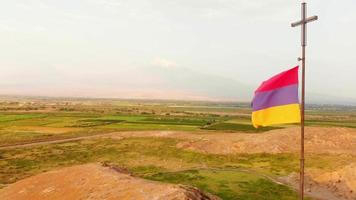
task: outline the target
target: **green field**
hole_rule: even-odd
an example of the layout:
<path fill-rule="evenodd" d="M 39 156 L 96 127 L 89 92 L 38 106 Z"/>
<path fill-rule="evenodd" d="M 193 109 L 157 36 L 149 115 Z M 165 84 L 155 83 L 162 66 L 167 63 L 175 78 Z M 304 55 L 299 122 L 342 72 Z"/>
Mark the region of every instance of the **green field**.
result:
<path fill-rule="evenodd" d="M 296 193 L 287 187 L 275 183 L 267 177 L 275 177 L 297 171 L 298 167 L 298 158 L 290 154 L 277 154 L 225 155 L 212 155 L 180 150 L 174 147 L 178 140 L 170 139 L 144 138 L 130 138 L 123 140 L 114 140 L 106 139 L 88 140 L 58 144 L 46 145 L 28 148 L 8 150 L 1 150 L 0 175 L 0 183 L 4 185 L 41 172 L 60 167 L 92 162 L 98 162 L 109 163 L 113 165 L 124 167 L 136 175 L 145 178 L 160 181 L 175 183 L 179 183 L 196 186 L 204 190 L 228 199 L 296 199 Z M 326 162 L 326 165 L 333 165 Z"/>
<path fill-rule="evenodd" d="M 84 140 L 0 150 L 0 187 L 4 187 L 8 184 L 13 183 L 26 177 L 61 167 L 94 162 L 100 162 L 125 168 L 136 176 L 152 180 L 189 185 L 217 195 L 226 200 L 239 199 L 271 199 L 282 200 L 297 199 L 296 192 L 289 187 L 275 182 L 275 178 L 298 172 L 299 164 L 298 155 L 285 153 L 273 154 L 236 154 L 220 155 L 200 153 L 176 148 L 176 145 L 183 140 L 168 138 L 150 138 L 144 136 L 140 138 L 127 138 L 122 140 L 93 138 Z M 110 100 L 68 100 L 58 99 L 52 100 L 38 99 L 5 101 L 0 103 L 0 147 L 36 142 L 95 135 L 123 131 L 141 131 L 164 130 L 187 131 L 191 133 L 210 132 L 229 133 L 263 134 L 267 131 L 284 128 L 289 126 L 280 126 L 256 129 L 251 124 L 249 115 L 251 111 L 247 104 L 196 102 Z M 356 112 L 353 108 L 345 110 L 341 107 L 339 111 L 322 110 L 314 108 L 307 111 L 307 125 L 312 126 L 347 127 L 356 128 Z M 314 161 L 306 163 L 308 168 L 330 170 L 356 159 L 334 155 L 307 155 L 308 160 Z"/>
<path fill-rule="evenodd" d="M 33 142 L 98 134 L 119 131 L 160 130 L 173 130 L 192 131 L 203 130 L 233 132 L 260 133 L 274 129 L 284 127 L 271 127 L 256 129 L 251 125 L 250 118 L 251 111 L 248 104 L 237 103 L 185 102 L 163 101 L 113 100 L 94 100 L 90 99 L 86 100 L 41 99 L 22 99 L 0 102 L 0 146 Z M 314 107 L 307 109 L 306 125 L 311 126 L 328 126 L 356 128 L 356 112 L 353 107 L 327 108 L 324 110 L 319 107 Z"/>
<path fill-rule="evenodd" d="M 100 162 L 125 168 L 137 176 L 153 180 L 174 183 L 178 183 L 195 186 L 227 199 L 297 199 L 294 191 L 287 187 L 273 182 L 273 178 L 286 175 L 292 172 L 297 172 L 299 164 L 297 156 L 292 154 L 252 154 L 218 155 L 204 154 L 177 149 L 175 145 L 180 140 L 170 139 L 144 138 L 129 138 L 122 140 L 100 139 L 71 142 L 8 150 L 0 150 L 1 159 L 0 164 L 0 182 L 3 186 L 29 176 L 60 167 L 93 162 Z M 323 162 L 308 163 L 308 167 L 321 168 L 333 168 L 338 165 L 339 156 L 323 156 L 319 158 L 309 154 L 307 159 L 318 160 Z"/>

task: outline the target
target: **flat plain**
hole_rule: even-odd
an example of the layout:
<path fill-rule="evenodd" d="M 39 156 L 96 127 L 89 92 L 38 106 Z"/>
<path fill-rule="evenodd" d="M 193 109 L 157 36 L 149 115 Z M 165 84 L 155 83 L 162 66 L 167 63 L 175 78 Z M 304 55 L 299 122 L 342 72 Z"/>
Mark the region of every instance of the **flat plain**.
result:
<path fill-rule="evenodd" d="M 195 187 L 224 199 L 284 199 L 297 199 L 297 176 L 299 168 L 298 146 L 299 138 L 298 125 L 279 126 L 256 129 L 250 123 L 250 109 L 248 103 L 200 102 L 145 100 L 87 99 L 17 97 L 1 97 L 0 102 L 0 188 L 4 190 L 14 184 L 29 177 L 65 167 L 94 163 L 123 169 L 133 176 L 162 183 L 179 184 Z M 356 108 L 347 106 L 315 105 L 308 105 L 307 116 L 306 140 L 307 194 L 309 199 L 353 199 L 356 192 L 356 131 Z"/>

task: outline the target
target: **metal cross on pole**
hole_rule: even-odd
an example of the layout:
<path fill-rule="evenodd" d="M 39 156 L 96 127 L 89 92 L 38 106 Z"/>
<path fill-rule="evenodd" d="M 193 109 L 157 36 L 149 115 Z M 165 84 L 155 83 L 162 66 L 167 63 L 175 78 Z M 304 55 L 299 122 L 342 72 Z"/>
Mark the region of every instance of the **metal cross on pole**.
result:
<path fill-rule="evenodd" d="M 292 27 L 301 26 L 301 40 L 302 52 L 302 56 L 297 59 L 302 62 L 302 93 L 301 114 L 301 141 L 300 162 L 300 179 L 299 186 L 300 192 L 300 200 L 304 200 L 304 147 L 304 131 L 305 101 L 305 58 L 306 36 L 306 31 L 307 23 L 314 21 L 318 19 L 318 16 L 306 17 L 306 4 L 307 3 L 303 2 L 301 11 L 302 19 L 299 21 L 295 22 L 291 24 Z"/>

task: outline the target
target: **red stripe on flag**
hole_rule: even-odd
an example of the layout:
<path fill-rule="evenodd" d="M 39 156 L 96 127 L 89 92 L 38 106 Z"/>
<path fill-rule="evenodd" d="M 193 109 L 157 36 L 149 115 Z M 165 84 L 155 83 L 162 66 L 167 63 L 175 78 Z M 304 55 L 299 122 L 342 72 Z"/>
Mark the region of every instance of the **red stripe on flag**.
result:
<path fill-rule="evenodd" d="M 289 70 L 282 72 L 263 82 L 260 86 L 255 92 L 260 92 L 267 91 L 290 85 L 294 84 L 298 84 L 298 70 L 299 66 L 297 66 Z"/>

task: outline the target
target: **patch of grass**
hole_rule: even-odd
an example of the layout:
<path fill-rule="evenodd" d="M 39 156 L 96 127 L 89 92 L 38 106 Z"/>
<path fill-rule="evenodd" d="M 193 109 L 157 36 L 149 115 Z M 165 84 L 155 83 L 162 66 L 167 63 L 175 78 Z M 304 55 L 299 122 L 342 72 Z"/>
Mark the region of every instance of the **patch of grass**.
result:
<path fill-rule="evenodd" d="M 24 130 L 20 130 L 13 128 L 15 129 L 9 130 L 0 130 L 0 146 L 6 146 L 11 145 L 31 143 L 33 142 L 48 141 L 62 139 L 77 137 L 94 135 L 99 134 L 104 134 L 110 132 L 114 130 L 98 128 L 84 129 L 80 129 L 71 131 L 55 132 L 40 131 Z"/>
<path fill-rule="evenodd" d="M 78 120 L 76 124 L 71 126 L 72 127 L 90 127 L 101 126 L 106 125 L 119 123 L 124 121 L 125 120 L 111 119 L 112 120 L 104 119 L 89 119 L 85 120 Z"/>
<path fill-rule="evenodd" d="M 105 126 L 102 127 L 104 128 L 108 128 L 114 130 L 124 131 L 139 130 L 143 130 L 141 131 L 148 130 L 173 130 L 192 131 L 196 130 L 200 127 L 195 126 L 185 125 L 181 125 L 163 124 L 159 124 L 141 123 L 122 123 L 118 124 L 113 124 Z"/>
<path fill-rule="evenodd" d="M 305 125 L 310 126 L 317 126 L 334 127 L 343 127 L 352 128 L 356 128 L 356 121 L 342 120 L 344 121 L 338 120 L 307 120 L 305 123 Z"/>
<path fill-rule="evenodd" d="M 165 172 L 167 171 L 167 169 L 153 165 L 139 165 L 141 166 L 137 166 L 130 168 L 130 172 L 138 176 L 145 177 L 147 176 L 148 177 L 158 173 Z"/>
<path fill-rule="evenodd" d="M 0 114 L 0 145 L 6 145 L 26 143 L 32 142 L 83 136 L 101 132 L 104 133 L 111 131 L 153 130 L 172 130 L 195 131 L 213 119 L 212 117 L 196 117 L 196 118 L 184 116 L 177 117 L 164 115 L 160 116 L 148 115 L 136 115 L 128 114 L 112 115 L 93 113 L 83 113 L 53 112 L 55 113 L 37 114 L 20 113 L 18 114 Z M 47 127 L 54 128 L 67 128 L 69 127 L 80 128 L 80 131 L 66 131 L 59 133 L 49 133 L 49 131 L 31 131 L 25 127 L 43 127 L 43 130 Z"/>
<path fill-rule="evenodd" d="M 320 154 L 307 154 L 306 157 L 306 167 L 320 169 L 324 171 L 330 171 L 330 172 L 340 167 L 345 166 L 351 163 L 356 162 L 356 157 L 352 155 L 338 155 Z"/>
<path fill-rule="evenodd" d="M 45 134 L 28 131 L 17 131 L 19 132 L 11 131 L 0 131 L 0 145 L 16 144 L 17 142 L 26 141 L 31 141 L 35 140 L 39 138 L 44 138 L 53 136 L 50 134 Z"/>
<path fill-rule="evenodd" d="M 5 122 L 21 120 L 27 119 L 38 118 L 42 118 L 46 116 L 47 115 L 41 114 L 29 114 L 25 113 L 27 114 L 0 114 L 0 122 Z"/>
<path fill-rule="evenodd" d="M 273 177 L 282 176 L 298 171 L 299 163 L 297 155 L 291 154 L 250 154 L 220 155 L 206 154 L 179 149 L 175 146 L 181 140 L 158 138 L 128 138 L 123 140 L 103 139 L 96 139 L 47 145 L 18 149 L 0 150 L 0 185 L 4 186 L 8 184 L 32 175 L 56 168 L 92 162 L 106 162 L 126 168 L 137 176 L 153 180 L 190 185 L 195 186 L 226 199 L 294 199 L 296 194 L 286 187 L 274 183 L 262 175 Z M 320 167 L 315 156 L 315 162 L 311 162 L 311 157 L 307 161 L 308 167 Z M 328 160 L 334 162 L 334 159 L 326 159 L 322 165 L 329 166 Z"/>
<path fill-rule="evenodd" d="M 257 129 L 255 128 L 250 124 L 243 124 L 233 123 L 221 122 L 223 123 L 218 123 L 205 127 L 204 128 L 204 129 L 211 130 L 230 131 L 248 132 L 250 133 L 259 132 L 263 132 L 275 129 L 279 129 L 282 127 L 262 127 Z"/>
<path fill-rule="evenodd" d="M 153 118 L 147 118 L 141 121 L 145 122 L 143 123 L 161 124 L 180 125 L 186 125 L 197 126 L 201 126 L 205 125 L 210 121 L 212 120 L 208 119 L 190 118 L 176 117 L 157 117 Z"/>
<path fill-rule="evenodd" d="M 109 116 L 104 116 L 99 119 L 104 120 L 117 120 L 129 122 L 135 122 L 144 120 L 148 117 L 144 116 L 136 115 L 111 115 Z"/>
<path fill-rule="evenodd" d="M 145 176 L 145 178 L 153 180 L 171 183 L 190 185 L 197 187 L 205 191 L 207 191 L 220 197 L 225 200 L 233 200 L 237 199 L 246 200 L 272 200 L 270 199 L 279 200 L 277 199 L 286 200 L 293 200 L 298 198 L 295 192 L 289 188 L 285 186 L 277 184 L 268 179 L 247 172 L 227 170 L 185 170 L 187 171 L 173 172 L 167 172 L 159 173 L 149 176 Z"/>
<path fill-rule="evenodd" d="M 196 167 L 240 168 L 240 167 L 256 169 L 262 173 L 277 174 L 286 174 L 296 169 L 298 165 L 297 159 L 293 155 L 283 154 L 227 155 L 219 155 L 205 154 L 178 149 L 174 146 L 180 141 L 173 139 L 143 138 L 130 138 L 122 140 L 101 139 L 57 144 L 53 144 L 21 149 L 1 150 L 0 153 L 4 162 L 0 162 L 0 183 L 8 183 L 38 172 L 37 170 L 45 170 L 60 166 L 64 166 L 97 161 L 108 161 L 117 165 L 129 168 L 151 165 L 160 168 L 164 168 L 168 170 L 172 170 Z M 30 161 L 34 164 L 29 168 L 23 165 L 21 160 Z M 254 165 L 259 162 L 263 162 L 265 164 L 256 166 Z M 136 172 L 145 170 L 136 168 Z M 147 172 L 152 169 L 148 168 Z"/>

